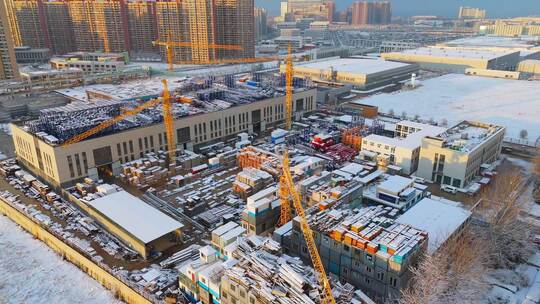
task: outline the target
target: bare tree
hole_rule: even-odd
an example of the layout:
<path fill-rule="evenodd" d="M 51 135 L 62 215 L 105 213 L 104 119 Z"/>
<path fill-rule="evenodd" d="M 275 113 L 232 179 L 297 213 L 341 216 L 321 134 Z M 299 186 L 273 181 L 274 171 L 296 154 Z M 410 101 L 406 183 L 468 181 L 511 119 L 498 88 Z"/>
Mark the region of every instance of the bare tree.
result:
<path fill-rule="evenodd" d="M 415 114 L 413 119 L 414 121 L 418 121 L 419 119 L 419 115 L 417 114 Z"/>
<path fill-rule="evenodd" d="M 395 113 L 393 109 L 390 109 L 388 112 L 388 114 L 392 117 L 394 117 Z"/>

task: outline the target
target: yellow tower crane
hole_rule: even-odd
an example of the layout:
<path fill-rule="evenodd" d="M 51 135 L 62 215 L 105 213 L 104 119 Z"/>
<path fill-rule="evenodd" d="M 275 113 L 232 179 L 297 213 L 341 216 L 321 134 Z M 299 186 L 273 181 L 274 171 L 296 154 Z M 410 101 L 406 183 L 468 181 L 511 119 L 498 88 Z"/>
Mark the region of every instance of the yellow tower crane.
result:
<path fill-rule="evenodd" d="M 102 131 L 127 117 L 135 115 L 146 109 L 162 103 L 163 107 L 163 116 L 166 133 L 167 144 L 168 148 L 168 154 L 170 163 L 174 163 L 176 146 L 174 140 L 174 127 L 173 125 L 174 121 L 172 113 L 172 102 L 170 93 L 168 87 L 167 80 L 162 80 L 163 88 L 163 96 L 150 100 L 132 109 L 125 110 L 119 115 L 103 122 L 94 127 L 79 134 L 63 142 L 61 146 L 64 147 L 74 144 Z"/>
<path fill-rule="evenodd" d="M 296 213 L 300 219 L 301 230 L 309 252 L 319 285 L 322 290 L 320 296 L 322 304 L 335 304 L 336 302 L 333 296 L 331 286 L 316 246 L 312 231 L 307 220 L 301 201 L 301 197 L 296 188 L 290 170 L 288 151 L 285 146 L 283 153 L 282 168 L 283 173 L 280 179 L 280 190 L 279 190 L 281 205 L 281 210 L 280 219 L 278 225 L 282 225 L 291 220 L 291 210 L 289 198 L 291 198 Z M 290 131 L 292 124 L 293 96 L 293 66 L 292 49 L 289 44 L 288 55 L 286 59 L 286 90 L 285 107 L 286 111 L 285 126 Z"/>
<path fill-rule="evenodd" d="M 175 42 L 170 40 L 170 34 L 167 41 L 161 41 L 157 40 L 152 42 L 154 46 L 155 45 L 164 46 L 166 49 L 168 68 L 169 71 L 173 71 L 174 69 L 173 47 L 177 47 L 202 48 L 214 49 L 237 50 L 243 50 L 242 46 L 238 45 L 231 45 L 209 44 L 198 44 L 190 42 Z M 191 63 L 186 63 L 182 62 L 181 64 L 205 64 L 204 62 L 194 61 Z"/>

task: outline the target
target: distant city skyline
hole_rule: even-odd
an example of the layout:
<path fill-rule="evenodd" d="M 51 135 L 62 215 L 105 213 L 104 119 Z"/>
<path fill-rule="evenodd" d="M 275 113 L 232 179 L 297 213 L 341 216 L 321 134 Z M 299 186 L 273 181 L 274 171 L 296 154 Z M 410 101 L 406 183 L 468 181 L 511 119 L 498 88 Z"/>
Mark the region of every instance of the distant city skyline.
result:
<path fill-rule="evenodd" d="M 511 17 L 521 16 L 540 15 L 540 6 L 536 0 L 514 0 L 510 6 L 504 4 L 508 3 L 504 0 L 447 0 L 443 1 L 433 0 L 389 0 L 392 4 L 393 16 L 398 16 L 407 17 L 417 15 L 435 15 L 443 17 L 457 17 L 460 6 L 471 6 L 486 9 L 488 18 Z M 255 0 L 255 4 L 268 10 L 270 16 L 275 16 L 279 15 L 280 4 L 281 0 Z M 352 4 L 356 0 L 335 0 L 337 10 L 343 10 Z M 535 4 L 537 8 L 534 10 Z"/>

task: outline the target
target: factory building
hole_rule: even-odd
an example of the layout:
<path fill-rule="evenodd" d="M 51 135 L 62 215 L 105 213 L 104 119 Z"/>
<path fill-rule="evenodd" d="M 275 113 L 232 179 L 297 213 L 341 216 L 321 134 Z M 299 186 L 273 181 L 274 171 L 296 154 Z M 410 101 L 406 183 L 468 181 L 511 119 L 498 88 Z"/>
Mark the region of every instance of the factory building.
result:
<path fill-rule="evenodd" d="M 401 212 L 406 211 L 417 204 L 417 203 L 428 195 L 427 186 L 421 184 L 415 183 L 413 179 L 397 175 L 375 174 L 368 177 L 373 179 L 365 188 L 363 194 L 363 200 L 368 204 L 377 204 L 389 206 L 397 209 Z"/>
<path fill-rule="evenodd" d="M 360 89 L 371 89 L 398 82 L 411 77 L 411 75 L 418 72 L 418 65 L 387 61 L 370 58 L 346 58 L 342 59 L 334 59 L 308 62 L 304 64 L 295 64 L 294 73 L 297 77 L 309 78 L 314 81 L 329 83 L 351 84 Z M 286 66 L 282 65 L 280 69 L 283 72 Z"/>
<path fill-rule="evenodd" d="M 422 139 L 418 169 L 416 175 L 423 178 L 440 184 L 449 185 L 459 188 L 464 188 L 472 181 L 481 174 L 484 169 L 497 160 L 500 154 L 505 133 L 505 127 L 477 122 L 469 121 L 462 121 L 462 122 L 450 128 L 437 136 L 428 136 Z"/>
<path fill-rule="evenodd" d="M 464 48 L 438 47 L 425 47 L 416 49 L 406 50 L 399 52 L 393 52 L 380 54 L 384 60 L 414 63 L 418 63 L 423 69 L 462 73 L 468 68 L 503 70 L 515 70 L 520 60 L 520 51 L 497 52 L 486 50 L 477 50 Z"/>
<path fill-rule="evenodd" d="M 498 19 L 494 21 L 487 22 L 479 27 L 479 32 L 483 34 L 493 35 L 500 36 L 508 37 L 525 36 L 540 36 L 540 18 L 536 17 L 517 17 L 519 18 L 507 19 Z"/>
<path fill-rule="evenodd" d="M 520 51 L 520 60 L 535 59 L 540 59 L 540 46 L 536 45 L 535 43 L 537 39 L 532 36 L 503 37 L 487 35 L 485 36 L 480 36 L 463 38 L 449 41 L 437 44 L 437 47 L 443 47 L 458 48 L 476 50 L 481 50 L 497 52 L 509 52 Z"/>
<path fill-rule="evenodd" d="M 92 182 L 88 183 L 78 184 L 76 189 L 83 189 L 83 192 L 73 192 L 72 194 L 78 201 L 81 207 L 102 226 L 139 254 L 146 259 L 152 255 L 165 250 L 178 243 L 181 238 L 181 231 L 183 225 L 160 211 L 152 207 L 138 198 L 121 189 L 116 186 L 107 184 L 96 185 Z M 85 193 L 83 197 L 78 193 Z"/>
<path fill-rule="evenodd" d="M 86 176 L 97 177 L 102 170 L 115 172 L 119 171 L 121 164 L 141 157 L 146 153 L 166 150 L 165 129 L 160 122 L 161 110 L 149 109 L 152 116 L 141 114 L 116 125 L 116 130 L 64 147 L 59 146 L 62 141 L 80 133 L 104 118 L 119 115 L 120 107 L 136 100 L 154 98 L 161 88 L 159 82 L 151 79 L 133 85 L 115 86 L 108 92 L 97 90 L 107 85 L 97 85 L 93 94 L 89 90 L 79 93 L 74 89 L 63 90 L 69 94 L 80 94 L 82 100 L 92 97 L 99 96 L 98 101 L 91 98 L 89 103 L 75 102 L 63 107 L 43 111 L 40 119 L 27 122 L 27 126 L 12 125 L 16 153 L 21 163 L 52 184 L 59 185 L 72 184 Z M 214 91 L 196 90 L 191 98 L 199 106 L 183 103 L 176 104 L 178 116 L 174 123 L 177 148 L 191 150 L 233 138 L 240 132 L 259 133 L 284 121 L 284 96 L 275 92 L 261 89 L 258 94 L 250 90 L 230 88 L 226 92 Z M 298 119 L 305 114 L 315 110 L 316 89 L 300 89 L 295 91 L 293 98 L 293 107 L 294 119 Z M 221 94 L 228 99 L 213 99 L 215 94 Z"/>
<path fill-rule="evenodd" d="M 18 66 L 17 66 L 14 49 L 14 44 L 12 38 L 7 11 L 4 7 L 5 3 L 0 3 L 0 80 L 9 79 L 15 79 L 19 78 Z"/>

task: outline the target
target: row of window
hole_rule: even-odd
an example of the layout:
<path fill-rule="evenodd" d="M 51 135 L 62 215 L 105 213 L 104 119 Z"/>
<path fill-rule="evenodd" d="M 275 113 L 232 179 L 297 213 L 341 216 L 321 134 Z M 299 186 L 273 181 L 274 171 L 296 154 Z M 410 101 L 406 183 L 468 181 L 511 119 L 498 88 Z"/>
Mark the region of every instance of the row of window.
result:
<path fill-rule="evenodd" d="M 85 175 L 87 175 L 88 171 L 88 165 L 87 156 L 86 152 L 82 152 L 80 156 L 77 152 L 73 155 L 68 155 L 67 157 L 67 161 L 71 179 L 72 178 L 79 177 Z"/>

